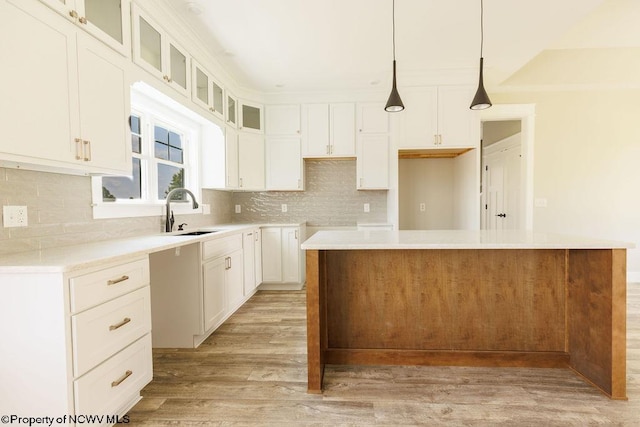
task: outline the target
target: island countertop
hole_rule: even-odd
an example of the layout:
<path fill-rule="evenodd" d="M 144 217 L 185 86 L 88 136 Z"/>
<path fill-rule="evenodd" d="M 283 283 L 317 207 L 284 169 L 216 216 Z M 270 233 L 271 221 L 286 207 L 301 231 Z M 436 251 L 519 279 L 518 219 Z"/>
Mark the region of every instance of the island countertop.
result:
<path fill-rule="evenodd" d="M 340 250 L 383 249 L 627 249 L 636 247 L 633 243 L 559 234 L 516 230 L 406 230 L 396 231 L 366 231 L 319 231 L 302 243 L 301 248 L 305 250 Z"/>

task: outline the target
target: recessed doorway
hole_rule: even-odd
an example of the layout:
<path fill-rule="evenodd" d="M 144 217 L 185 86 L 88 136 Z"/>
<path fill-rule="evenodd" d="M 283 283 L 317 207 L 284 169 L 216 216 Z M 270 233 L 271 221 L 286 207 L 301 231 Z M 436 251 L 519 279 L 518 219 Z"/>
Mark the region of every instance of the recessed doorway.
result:
<path fill-rule="evenodd" d="M 531 104 L 517 105 L 505 104 L 495 106 L 481 112 L 481 196 L 480 223 L 482 229 L 524 229 L 531 230 L 533 226 L 533 164 L 534 118 L 535 106 Z"/>

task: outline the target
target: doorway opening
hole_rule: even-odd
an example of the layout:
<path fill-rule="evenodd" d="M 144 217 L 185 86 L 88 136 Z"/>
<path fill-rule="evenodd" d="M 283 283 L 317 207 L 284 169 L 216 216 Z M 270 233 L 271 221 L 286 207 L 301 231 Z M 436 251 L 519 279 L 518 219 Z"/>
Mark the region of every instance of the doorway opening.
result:
<path fill-rule="evenodd" d="M 481 194 L 480 219 L 481 229 L 522 229 L 531 230 L 533 226 L 533 163 L 534 105 L 530 104 L 520 105 L 507 104 L 503 105 L 494 105 L 492 109 L 481 111 Z"/>

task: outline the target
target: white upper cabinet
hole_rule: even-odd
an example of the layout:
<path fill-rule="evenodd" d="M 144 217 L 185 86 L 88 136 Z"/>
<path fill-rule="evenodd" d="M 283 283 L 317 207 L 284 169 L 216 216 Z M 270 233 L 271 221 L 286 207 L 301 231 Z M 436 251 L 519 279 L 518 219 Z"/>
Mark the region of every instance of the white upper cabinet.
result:
<path fill-rule="evenodd" d="M 359 190 L 376 189 L 374 190 L 388 189 L 389 185 L 389 136 L 385 134 L 363 134 L 358 139 L 357 164 L 356 163 L 357 175 L 357 189 Z"/>
<path fill-rule="evenodd" d="M 266 123 L 266 134 L 272 136 L 301 136 L 301 116 L 300 105 L 296 104 L 291 105 L 270 105 L 266 107 L 265 119 Z"/>
<path fill-rule="evenodd" d="M 355 104 L 351 103 L 342 103 L 338 104 L 330 104 L 330 155 L 336 157 L 351 157 L 355 156 Z"/>
<path fill-rule="evenodd" d="M 0 47 L 0 56 L 12 59 L 12 67 L 5 67 L 1 86 L 3 95 L 0 99 L 0 113 L 4 119 L 4 137 L 0 143 L 0 157 L 5 160 L 67 170 L 82 173 L 130 173 L 130 140 L 127 122 L 130 109 L 127 77 L 125 73 L 126 59 L 47 9 L 30 2 L 19 2 L 19 8 L 3 1 L 0 6 L 5 21 L 0 30 L 0 36 L 5 40 Z"/>
<path fill-rule="evenodd" d="M 238 109 L 239 129 L 245 132 L 259 133 L 262 134 L 264 130 L 264 122 L 263 111 L 264 109 L 262 105 L 243 100 L 239 104 Z"/>
<path fill-rule="evenodd" d="M 135 62 L 143 68 L 164 81 L 185 96 L 189 96 L 191 81 L 190 57 L 185 49 L 181 47 L 154 21 L 134 5 L 132 9 L 133 13 L 133 57 Z"/>
<path fill-rule="evenodd" d="M 303 161 L 301 155 L 301 139 L 298 137 L 274 137 L 268 136 L 266 139 L 266 186 L 267 190 L 289 191 L 304 190 L 303 177 Z"/>
<path fill-rule="evenodd" d="M 366 103 L 357 105 L 357 126 L 358 134 L 382 133 L 386 134 L 389 133 L 389 113 L 384 110 L 384 105 L 377 103 Z"/>
<path fill-rule="evenodd" d="M 237 103 L 237 98 L 231 94 L 227 92 L 226 97 L 226 121 L 227 125 L 237 128 L 238 126 L 238 120 L 237 116 L 238 112 Z"/>
<path fill-rule="evenodd" d="M 335 104 L 302 104 L 302 127 L 303 157 L 319 158 L 324 157 L 355 157 L 355 103 L 337 103 Z"/>
<path fill-rule="evenodd" d="M 130 0 L 39 0 L 64 16 L 126 57 L 130 57 L 131 47 Z"/>
<path fill-rule="evenodd" d="M 389 114 L 384 109 L 384 105 L 376 103 L 366 103 L 357 105 L 357 161 L 356 165 L 357 179 L 357 190 L 376 189 L 389 189 L 389 161 L 390 155 L 389 130 Z"/>
<path fill-rule="evenodd" d="M 266 107 L 266 142 L 266 186 L 267 190 L 291 191 L 304 190 L 303 173 L 303 161 L 301 155 L 301 134 L 300 105 L 271 105 Z"/>
<path fill-rule="evenodd" d="M 434 87 L 406 88 L 403 92 L 403 101 L 406 108 L 400 115 L 400 136 L 399 148 L 438 148 L 461 147 L 475 147 L 478 143 L 474 126 L 479 127 L 477 115 L 468 107 L 473 95 L 473 88 L 466 86 L 442 86 Z"/>
<path fill-rule="evenodd" d="M 238 133 L 234 128 L 227 127 L 225 137 L 225 162 L 226 176 L 223 188 L 230 189 L 237 189 L 239 186 L 239 163 L 238 154 L 239 156 L 238 147 Z"/>
<path fill-rule="evenodd" d="M 192 101 L 201 107 L 206 109 L 215 116 L 222 120 L 224 119 L 224 92 L 221 84 L 217 82 L 209 72 L 203 67 L 195 61 L 192 61 Z"/>
<path fill-rule="evenodd" d="M 260 191 L 265 189 L 265 148 L 263 136 L 244 132 L 240 132 L 238 138 L 238 166 L 239 188 L 243 190 Z"/>
<path fill-rule="evenodd" d="M 125 72 L 125 59 L 116 55 L 85 34 L 78 34 L 78 69 L 79 111 L 80 127 L 79 134 L 82 138 L 85 152 L 82 161 L 87 162 L 91 169 L 95 167 L 131 173 L 131 139 L 128 124 L 130 112 L 130 93 Z"/>

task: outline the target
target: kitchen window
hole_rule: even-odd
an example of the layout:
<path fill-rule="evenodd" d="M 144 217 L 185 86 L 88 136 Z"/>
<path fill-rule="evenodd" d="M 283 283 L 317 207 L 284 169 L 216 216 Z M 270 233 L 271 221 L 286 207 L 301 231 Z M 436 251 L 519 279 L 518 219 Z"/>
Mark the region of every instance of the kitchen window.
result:
<path fill-rule="evenodd" d="M 210 122 L 203 123 L 203 120 L 187 109 L 145 85 L 144 91 L 131 90 L 132 108 L 130 119 L 132 163 L 130 176 L 116 176 L 94 177 L 92 183 L 94 218 L 109 218 L 163 215 L 166 195 L 173 189 L 181 187 L 190 189 L 201 200 L 201 194 L 198 165 L 198 155 L 201 143 L 202 126 L 216 126 Z M 177 213 L 200 213 L 202 209 L 192 210 L 189 203 L 171 205 Z M 185 194 L 176 194 L 174 201 L 186 200 Z"/>

